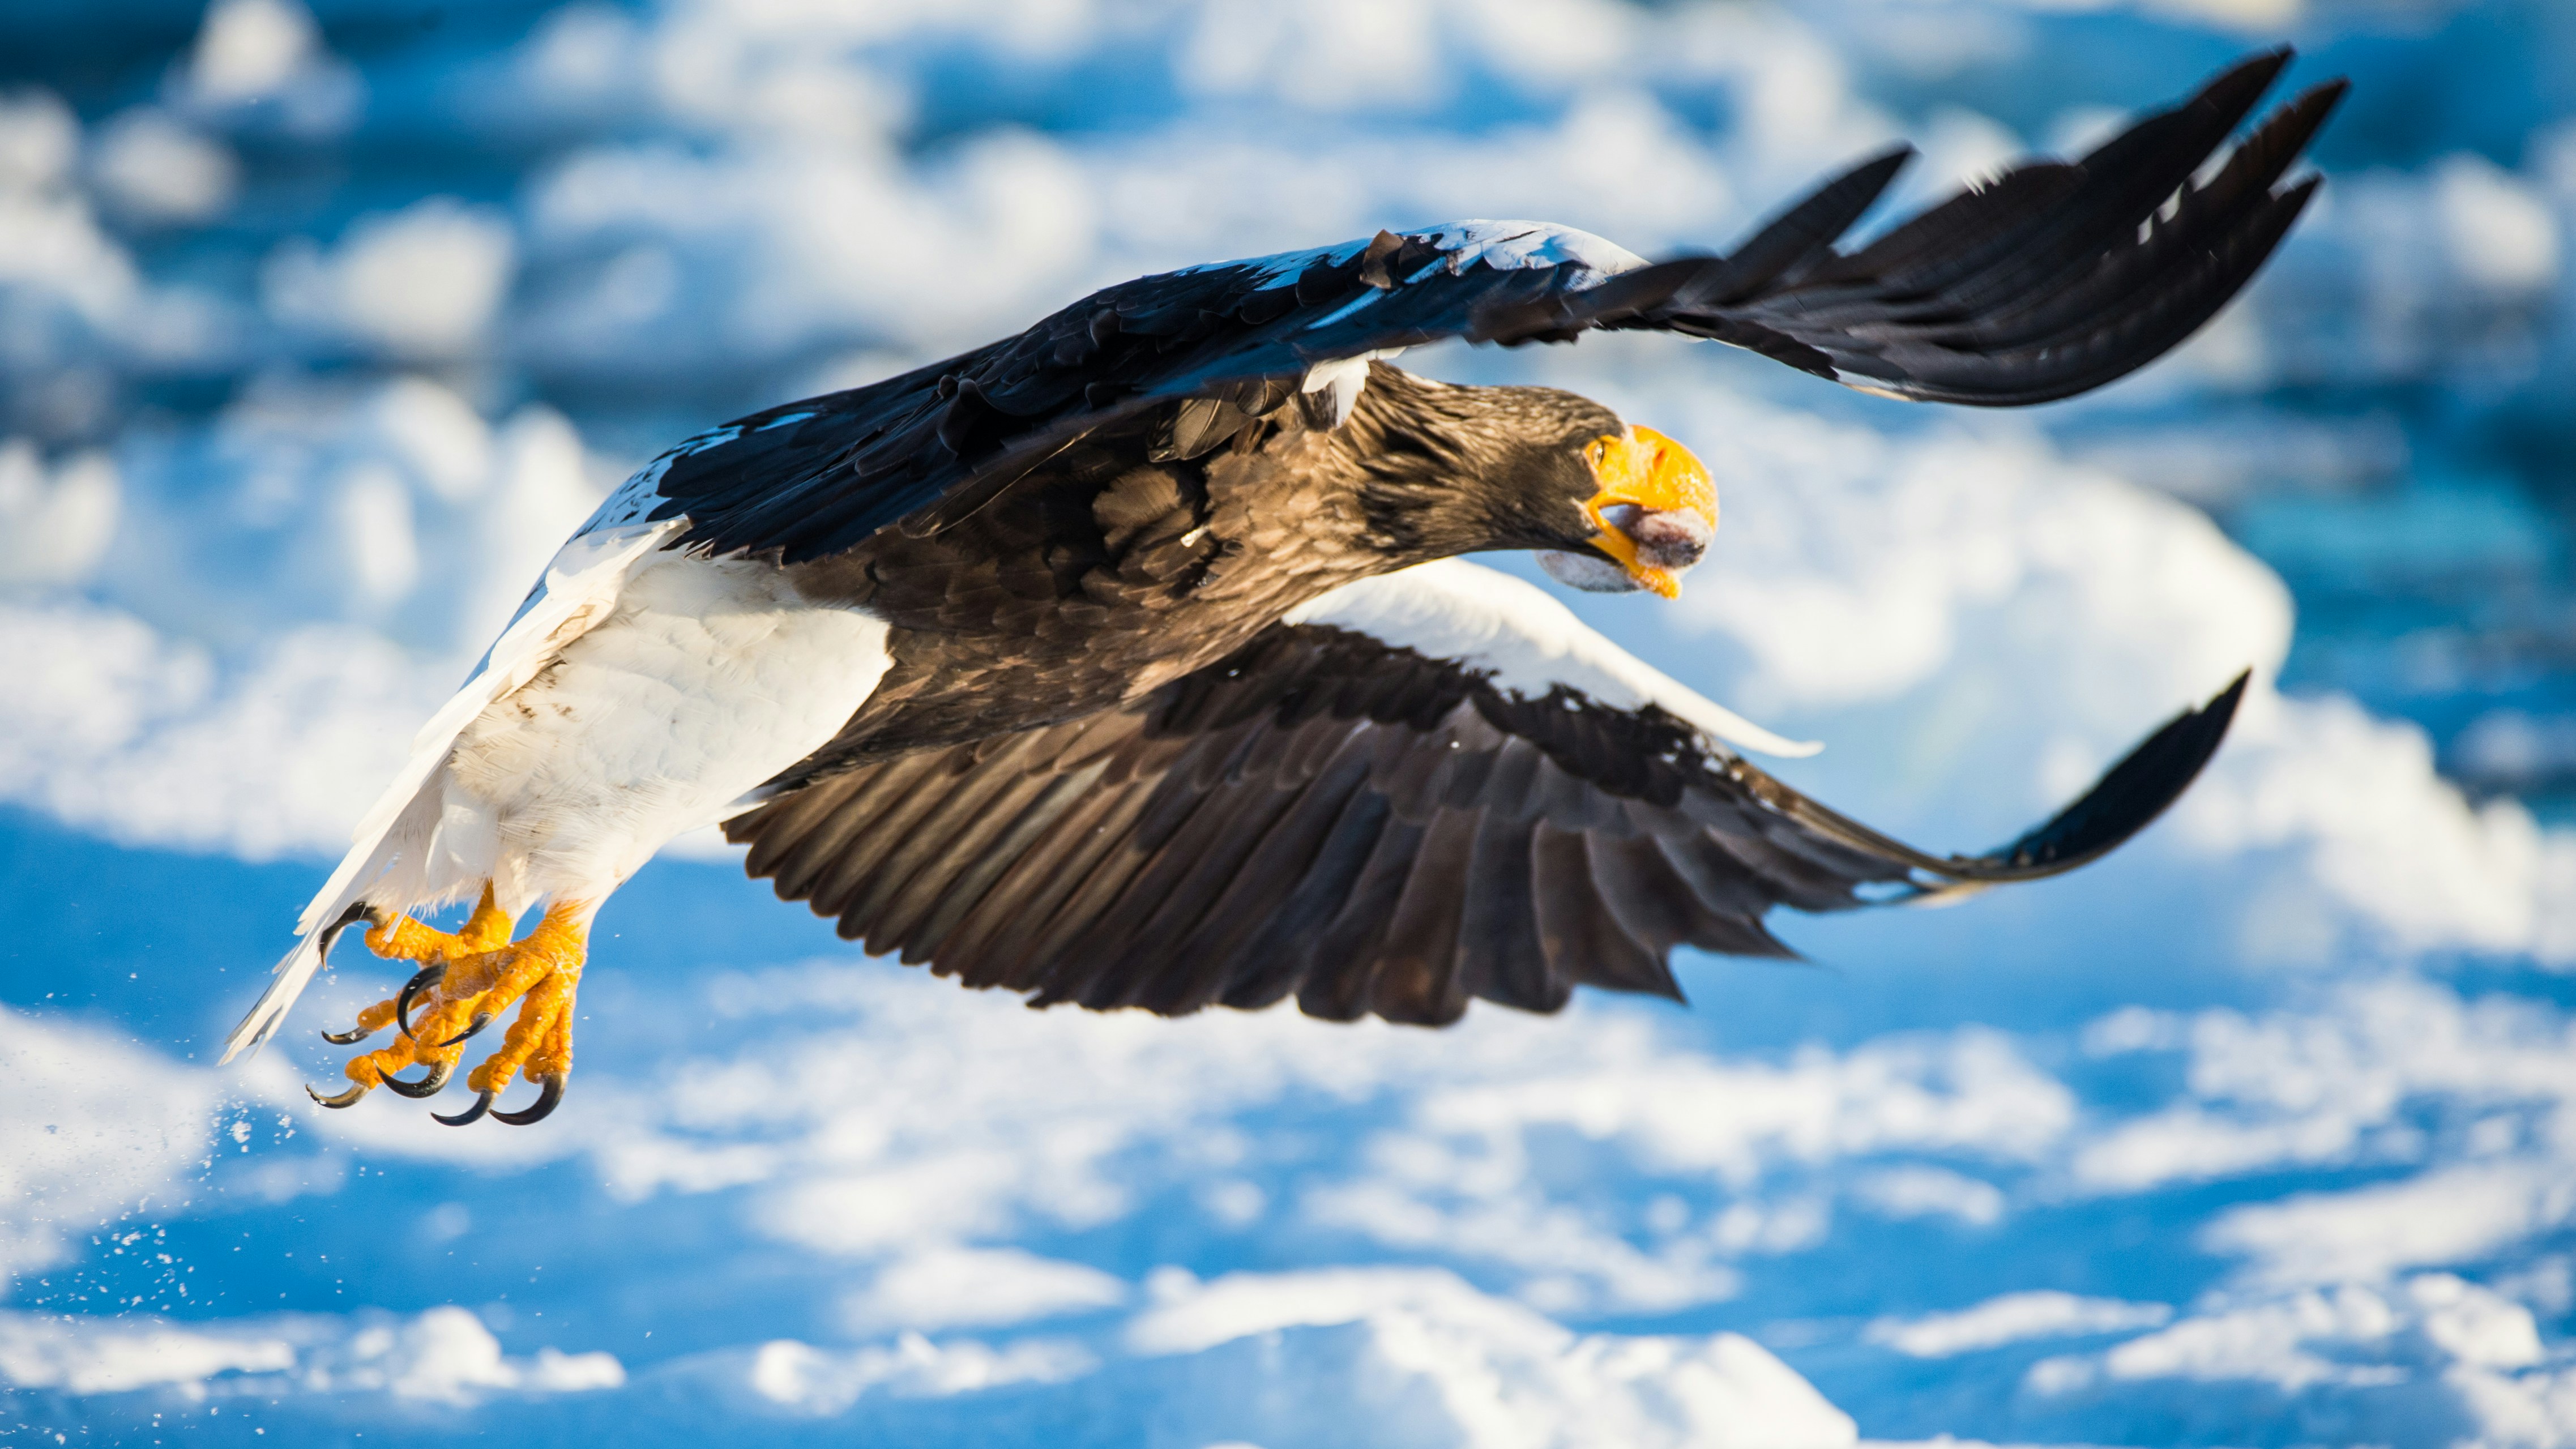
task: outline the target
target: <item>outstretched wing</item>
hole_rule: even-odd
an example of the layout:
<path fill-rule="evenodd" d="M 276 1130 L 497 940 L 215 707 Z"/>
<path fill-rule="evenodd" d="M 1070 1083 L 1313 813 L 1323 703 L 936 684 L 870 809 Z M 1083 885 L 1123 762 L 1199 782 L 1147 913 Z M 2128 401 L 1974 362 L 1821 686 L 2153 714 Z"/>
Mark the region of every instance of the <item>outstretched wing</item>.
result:
<path fill-rule="evenodd" d="M 1507 344 L 1568 340 L 1591 328 L 1665 330 L 1737 344 L 1829 378 L 1902 397 L 1990 405 L 2032 404 L 2087 390 L 2143 365 L 2185 338 L 2246 282 L 2313 194 L 2314 180 L 2273 190 L 2344 89 L 2339 83 L 2308 91 L 2258 128 L 2206 185 L 2191 179 L 2290 60 L 2286 49 L 2238 64 L 2178 108 L 2149 117 L 2075 164 L 2028 163 L 1918 216 L 1853 254 L 1833 248 L 1911 155 L 1892 151 L 1825 185 L 1728 254 L 1652 264 L 1585 232 L 1536 222 L 1461 222 L 1306 252 L 1194 268 L 1109 287 L 1005 340 L 873 385 L 770 409 L 691 440 L 659 462 L 657 519 L 686 518 L 676 544 L 717 552 L 777 550 L 787 563 L 838 553 L 890 524 L 932 533 L 969 513 L 1084 431 L 1147 410 L 1164 409 L 1157 456 L 1196 457 L 1299 394 L 1355 385 L 1367 355 L 1459 337 Z"/>
<path fill-rule="evenodd" d="M 1852 254 L 1832 245 L 1881 192 L 1910 154 L 1900 149 L 1858 166 L 1786 212 L 1727 257 L 1664 262 L 1588 290 L 1482 310 L 1469 336 L 1503 343 L 1565 339 L 1588 327 L 1662 329 L 1734 343 L 1828 378 L 1907 399 L 2013 407 L 2061 399 L 2107 383 L 2162 355 L 2216 313 L 2266 259 L 2315 192 L 2317 178 L 2273 190 L 2348 87 L 2341 80 L 2308 90 L 2262 123 L 2205 183 L 2192 180 L 2291 58 L 2286 49 L 2239 63 L 2178 107 L 2148 117 L 2075 163 L 2027 162 L 1908 221 Z"/>
<path fill-rule="evenodd" d="M 1254 1009 L 1293 995 L 1308 1015 L 1441 1024 L 1458 1018 L 1472 997 L 1552 1012 L 1581 984 L 1679 997 L 1665 958 L 1676 944 L 1735 954 L 1789 955 L 1762 923 L 1774 905 L 1822 912 L 2050 875 L 2100 857 L 2153 819 L 2195 776 L 2226 732 L 2244 680 L 2155 734 L 2070 808 L 2002 849 L 1977 856 L 1930 856 L 1818 806 L 1720 745 L 1718 733 L 1761 733 L 1618 650 L 1533 586 L 1453 560 L 1345 587 L 1269 630 L 1236 655 L 1124 709 L 1057 726 L 876 764 L 820 781 L 728 823 L 728 836 L 751 845 L 749 871 L 839 922 L 840 934 L 977 986 L 1003 986 L 1051 1002 L 1183 1013 L 1214 1003 Z"/>
<path fill-rule="evenodd" d="M 1175 412 L 1156 447 L 1157 458 L 1192 458 L 1223 444 L 1248 421 L 1335 380 L 1335 363 L 1354 386 L 1372 355 L 1464 334 L 1478 310 L 1583 289 L 1645 262 L 1610 243 L 1572 229 L 1528 222 L 1459 222 L 1431 231 L 1152 275 L 1100 291 L 1005 340 L 870 386 L 773 408 L 692 439 L 667 457 L 655 519 L 688 518 L 680 544 L 718 552 L 779 550 L 787 563 L 838 553 L 893 522 L 924 535 L 956 521 L 1089 429 L 1159 407 Z"/>

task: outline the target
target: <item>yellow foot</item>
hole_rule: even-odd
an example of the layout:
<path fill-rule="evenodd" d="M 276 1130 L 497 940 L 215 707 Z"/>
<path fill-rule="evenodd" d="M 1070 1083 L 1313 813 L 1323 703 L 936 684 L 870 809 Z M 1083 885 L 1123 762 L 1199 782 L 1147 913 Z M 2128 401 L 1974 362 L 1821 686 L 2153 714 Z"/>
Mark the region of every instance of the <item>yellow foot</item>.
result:
<path fill-rule="evenodd" d="M 380 957 L 427 963 L 398 998 L 389 998 L 360 1011 L 355 1029 L 346 1033 L 321 1032 L 324 1039 L 338 1045 L 352 1045 L 404 1016 L 410 996 L 452 960 L 493 950 L 509 943 L 513 921 L 496 907 L 492 886 L 487 883 L 475 910 L 458 932 L 452 934 L 431 928 L 405 914 L 373 918 L 364 938 L 366 946 Z"/>
<path fill-rule="evenodd" d="M 391 1022 L 402 1029 L 398 1041 L 355 1058 L 344 1069 L 353 1086 L 333 1097 L 314 1096 L 326 1106 L 348 1106 L 379 1084 L 411 1097 L 429 1097 L 447 1086 L 469 1040 L 515 1001 L 520 1009 L 500 1048 L 466 1078 L 479 1099 L 466 1112 L 434 1119 L 461 1126 L 487 1115 L 517 1126 L 541 1120 L 559 1103 L 571 1065 L 570 1016 L 586 954 L 588 907 L 575 901 L 555 904 L 525 940 L 508 942 L 509 919 L 493 908 L 488 887 L 482 904 L 461 931 L 448 936 L 403 917 L 379 925 L 367 935 L 368 945 L 385 955 L 428 962 L 396 997 L 361 1012 L 358 1032 L 334 1041 L 354 1040 Z M 491 1111 L 492 1101 L 514 1076 L 523 1074 L 541 1087 L 539 1101 L 521 1113 Z M 414 1065 L 428 1066 L 418 1081 L 396 1075 Z"/>

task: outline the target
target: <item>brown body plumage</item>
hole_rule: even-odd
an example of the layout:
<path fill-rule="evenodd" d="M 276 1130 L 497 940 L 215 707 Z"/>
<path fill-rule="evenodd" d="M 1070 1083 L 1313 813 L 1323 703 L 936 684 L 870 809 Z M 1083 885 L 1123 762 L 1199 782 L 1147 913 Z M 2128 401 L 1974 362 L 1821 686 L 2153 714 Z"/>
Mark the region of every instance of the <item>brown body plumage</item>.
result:
<path fill-rule="evenodd" d="M 791 568 L 801 590 L 816 601 L 865 608 L 889 621 L 892 670 L 842 735 L 777 783 L 791 788 L 857 764 L 1082 717 L 1138 698 L 1228 656 L 1297 605 L 1354 580 L 1476 550 L 1579 548 L 1593 532 L 1578 506 L 1599 484 L 1579 463 L 1580 443 L 1622 427 L 1608 408 L 1556 388 L 1448 386 L 1378 362 L 1350 417 L 1340 425 L 1291 400 L 1193 457 L 1145 457 L 1155 418 L 1076 443 L 959 525 L 925 539 L 891 530 L 840 556 Z"/>

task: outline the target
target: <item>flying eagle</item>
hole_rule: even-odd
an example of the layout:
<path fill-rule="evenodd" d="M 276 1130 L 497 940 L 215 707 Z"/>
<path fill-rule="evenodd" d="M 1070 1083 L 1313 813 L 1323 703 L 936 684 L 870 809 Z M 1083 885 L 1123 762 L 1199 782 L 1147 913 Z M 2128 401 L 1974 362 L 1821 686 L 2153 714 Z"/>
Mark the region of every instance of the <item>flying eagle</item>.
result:
<path fill-rule="evenodd" d="M 1774 905 L 1823 912 L 2049 876 L 2099 857 L 2145 825 L 2190 782 L 2224 735 L 2245 681 L 2164 726 L 2058 816 L 1990 854 L 1933 856 L 1805 799 L 1739 754 L 1800 752 L 1623 652 L 1537 588 L 1455 556 L 1523 548 L 1576 588 L 1675 591 L 1718 522 L 1711 475 L 1681 444 L 1564 390 L 1444 385 L 1386 365 L 1396 350 L 1453 338 L 1510 345 L 1645 328 L 1736 344 L 1827 379 L 1900 398 L 2007 407 L 2064 398 L 2116 379 L 2177 345 L 2247 282 L 2315 192 L 2314 177 L 2275 190 L 2344 87 L 2311 89 L 2209 163 L 2290 58 L 2286 50 L 2245 61 L 2074 163 L 2024 163 L 1846 252 L 1835 247 L 1909 157 L 1892 150 L 1823 185 L 1728 254 L 1649 263 L 1593 235 L 1548 223 L 1467 221 L 1144 278 L 1095 293 L 1017 335 L 877 384 L 775 407 L 690 438 L 630 478 L 569 541 L 361 826 L 225 1058 L 265 1042 L 346 926 L 419 971 L 334 1043 L 396 1027 L 391 1044 L 351 1059 L 337 1108 L 381 1085 L 415 1098 L 442 1090 L 474 1036 L 515 1004 L 502 1044 L 466 1077 L 476 1102 L 443 1122 L 535 1122 L 559 1102 L 571 1067 L 571 1013 L 595 911 L 669 839 L 718 821 L 750 869 L 875 951 L 1047 1003 L 1178 1013 L 1294 1000 L 1310 1016 L 1446 1024 L 1475 997 L 1548 1013 L 1579 984 L 1677 997 L 1670 949 L 1787 956 L 1762 919 Z M 453 934 L 413 914 L 480 896 Z M 517 1075 L 539 1088 L 522 1112 L 492 1108 Z"/>

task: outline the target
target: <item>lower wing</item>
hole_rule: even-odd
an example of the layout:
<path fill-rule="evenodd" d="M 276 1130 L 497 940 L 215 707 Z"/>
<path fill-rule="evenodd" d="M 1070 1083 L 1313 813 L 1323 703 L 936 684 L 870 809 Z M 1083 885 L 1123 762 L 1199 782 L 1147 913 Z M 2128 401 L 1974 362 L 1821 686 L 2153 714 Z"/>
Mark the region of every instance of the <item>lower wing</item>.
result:
<path fill-rule="evenodd" d="M 1924 853 L 1814 803 L 1720 744 L 1785 745 L 1634 660 L 1530 585 L 1454 560 L 1410 570 L 1329 594 L 1227 659 L 1122 709 L 1065 724 L 892 760 L 824 779 L 728 823 L 754 874 L 839 922 L 839 934 L 963 980 L 1099 1009 L 1134 1005 L 1173 1015 L 1214 1003 L 1255 1009 L 1293 995 L 1308 1015 L 1445 1024 L 1477 997 L 1540 1012 L 1560 1008 L 1578 984 L 1680 997 L 1666 960 L 1675 945 L 1748 955 L 1791 955 L 1762 922 L 1775 905 L 1825 912 L 2043 877 L 2095 860 L 2144 827 L 2190 783 L 2226 734 L 2245 679 L 2166 725 L 2057 816 L 2001 849 L 1970 857 Z"/>

